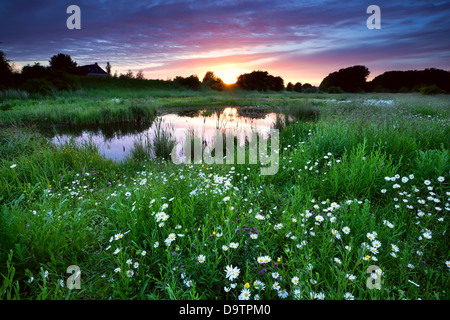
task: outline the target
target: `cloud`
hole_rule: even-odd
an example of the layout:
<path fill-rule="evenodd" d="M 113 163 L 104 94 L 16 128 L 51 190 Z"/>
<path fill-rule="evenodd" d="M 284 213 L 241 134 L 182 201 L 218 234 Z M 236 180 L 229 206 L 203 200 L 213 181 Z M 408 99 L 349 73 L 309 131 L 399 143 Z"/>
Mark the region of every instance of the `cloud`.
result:
<path fill-rule="evenodd" d="M 450 11 L 450 4 L 445 1 L 430 3 L 419 1 L 404 2 L 397 0 L 377 2 L 381 9 L 382 30 L 367 30 L 366 25 L 366 9 L 371 3 L 367 1 L 240 1 L 236 0 L 208 1 L 103 1 L 95 2 L 84 0 L 77 1 L 81 9 L 81 30 L 67 30 L 66 25 L 66 9 L 72 2 L 55 0 L 35 1 L 18 0 L 0 4 L 0 43 L 8 58 L 22 65 L 39 61 L 48 61 L 51 56 L 60 52 L 69 53 L 80 65 L 95 62 L 105 65 L 108 60 L 118 72 L 144 70 L 147 77 L 163 78 L 203 72 L 218 66 L 229 65 L 239 70 L 265 69 L 290 81 L 316 82 L 337 68 L 361 63 L 378 72 L 390 69 L 404 69 L 422 67 L 437 67 L 448 69 L 448 59 L 450 48 L 447 38 L 450 28 L 447 22 Z"/>

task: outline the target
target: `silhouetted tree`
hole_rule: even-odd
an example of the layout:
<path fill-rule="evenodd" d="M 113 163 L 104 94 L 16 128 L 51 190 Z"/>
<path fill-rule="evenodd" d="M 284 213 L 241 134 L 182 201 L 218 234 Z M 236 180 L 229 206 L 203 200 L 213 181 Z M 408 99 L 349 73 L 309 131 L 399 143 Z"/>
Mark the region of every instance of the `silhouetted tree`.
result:
<path fill-rule="evenodd" d="M 132 71 L 130 70 L 132 69 L 129 69 L 126 74 L 120 74 L 119 78 L 122 79 L 133 79 L 134 77 L 134 75 Z"/>
<path fill-rule="evenodd" d="M 324 78 L 319 86 L 319 90 L 327 91 L 329 87 L 340 87 L 343 91 L 348 92 L 358 92 L 364 90 L 367 86 L 366 80 L 370 72 L 367 67 L 359 65 L 341 69 L 339 71 L 331 73 L 326 77 Z"/>
<path fill-rule="evenodd" d="M 174 77 L 176 78 L 172 81 L 176 84 L 174 85 L 185 87 L 192 90 L 199 90 L 201 87 L 201 83 L 197 75 L 192 75 L 190 76 L 185 78 L 180 76 Z"/>
<path fill-rule="evenodd" d="M 302 90 L 302 84 L 299 82 L 297 82 L 294 86 L 293 90 L 296 92 L 301 92 Z"/>
<path fill-rule="evenodd" d="M 50 67 L 53 70 L 57 70 L 68 71 L 72 70 L 77 67 L 77 62 L 73 61 L 70 55 L 59 53 L 59 54 L 52 56 L 49 61 Z"/>
<path fill-rule="evenodd" d="M 140 80 L 144 80 L 145 78 L 142 70 L 139 70 L 136 75 L 135 78 Z"/>
<path fill-rule="evenodd" d="M 382 91 L 398 92 L 403 91 L 419 91 L 422 87 L 434 85 L 450 93 L 450 72 L 448 71 L 432 68 L 429 69 L 421 70 L 395 71 L 388 71 L 376 77 L 369 83 L 371 90 L 379 92 Z"/>
<path fill-rule="evenodd" d="M 21 72 L 22 78 L 26 80 L 30 79 L 43 78 L 49 75 L 49 70 L 44 65 L 43 67 L 40 63 L 36 63 L 33 65 L 27 65 L 23 67 Z"/>
<path fill-rule="evenodd" d="M 269 75 L 268 80 L 269 78 L 269 89 L 273 91 L 280 91 L 284 90 L 284 81 L 281 77 L 277 76 L 273 76 Z"/>
<path fill-rule="evenodd" d="M 293 91 L 294 89 L 294 84 L 293 86 L 292 82 L 289 82 L 286 86 L 286 91 Z"/>
<path fill-rule="evenodd" d="M 284 80 L 280 77 L 276 77 L 269 75 L 267 71 L 255 71 L 245 74 L 241 74 L 238 78 L 236 84 L 241 88 L 247 90 L 268 91 L 266 90 L 280 91 L 284 89 Z"/>
<path fill-rule="evenodd" d="M 109 61 L 108 63 L 107 61 L 106 68 L 105 67 L 106 71 L 110 77 L 112 74 L 112 72 L 111 74 L 112 70 L 111 71 L 112 67 Z"/>
<path fill-rule="evenodd" d="M 11 80 L 13 73 L 13 69 L 10 60 L 6 59 L 6 57 L 3 51 L 0 51 L 0 85 L 7 85 Z"/>
<path fill-rule="evenodd" d="M 225 87 L 225 83 L 211 71 L 207 71 L 202 81 L 202 84 L 214 90 L 222 91 Z"/>

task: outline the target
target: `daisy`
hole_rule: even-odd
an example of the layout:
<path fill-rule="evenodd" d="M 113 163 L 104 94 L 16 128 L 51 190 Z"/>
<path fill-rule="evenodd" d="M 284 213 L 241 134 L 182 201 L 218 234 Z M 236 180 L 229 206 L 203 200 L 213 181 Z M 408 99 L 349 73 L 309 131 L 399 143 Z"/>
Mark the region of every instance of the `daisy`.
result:
<path fill-rule="evenodd" d="M 348 292 L 344 294 L 345 301 L 346 300 L 354 300 L 354 296 L 350 293 Z"/>
<path fill-rule="evenodd" d="M 278 282 L 276 282 L 272 285 L 272 289 L 276 290 L 280 290 L 280 287 Z"/>
<path fill-rule="evenodd" d="M 134 275 L 134 271 L 132 270 L 128 270 L 127 273 L 127 277 L 131 277 L 130 278 Z"/>
<path fill-rule="evenodd" d="M 300 299 L 301 297 L 301 291 L 299 289 L 295 289 L 294 292 L 294 296 L 296 299 Z"/>
<path fill-rule="evenodd" d="M 197 258 L 198 262 L 201 263 L 205 262 L 206 257 L 203 255 L 199 255 Z"/>
<path fill-rule="evenodd" d="M 230 266 L 226 266 L 225 273 L 226 271 L 226 278 L 227 278 L 231 281 L 237 278 L 240 272 L 240 269 L 236 267 L 232 268 L 234 267 L 231 265 Z"/>
<path fill-rule="evenodd" d="M 440 176 L 436 179 L 440 182 L 442 182 L 446 179 L 444 177 Z"/>
<path fill-rule="evenodd" d="M 118 247 L 114 252 L 115 255 L 119 253 L 121 251 Z"/>
<path fill-rule="evenodd" d="M 253 283 L 253 284 L 255 288 L 255 289 L 260 290 L 264 290 L 265 288 L 265 284 L 262 282 L 258 280 L 255 280 Z"/>
<path fill-rule="evenodd" d="M 240 300 L 249 300 L 251 293 L 250 295 L 250 291 L 246 288 L 244 288 L 238 298 Z"/>
<path fill-rule="evenodd" d="M 235 243 L 231 242 L 229 246 L 231 247 L 229 248 L 237 249 L 239 245 L 239 243 Z"/>
<path fill-rule="evenodd" d="M 288 292 L 284 289 L 282 289 L 278 291 L 278 296 L 282 298 L 286 298 L 288 296 Z"/>
<path fill-rule="evenodd" d="M 380 248 L 381 246 L 381 242 L 377 240 L 376 240 L 372 242 L 372 246 L 376 248 Z"/>
<path fill-rule="evenodd" d="M 334 260 L 337 264 L 341 264 L 342 263 L 340 259 L 338 258 L 334 258 Z"/>
<path fill-rule="evenodd" d="M 319 293 L 315 295 L 315 298 L 319 300 L 324 300 L 325 298 L 325 297 L 324 293 Z"/>
<path fill-rule="evenodd" d="M 316 221 L 321 222 L 325 219 L 321 216 L 319 215 L 318 214 L 315 218 Z"/>
<path fill-rule="evenodd" d="M 350 281 L 354 281 L 356 278 L 356 276 L 352 274 L 347 274 L 346 276 Z"/>
<path fill-rule="evenodd" d="M 14 164 L 9 167 L 12 169 L 16 167 L 18 165 Z"/>
<path fill-rule="evenodd" d="M 300 279 L 296 276 L 292 278 L 291 281 L 294 285 L 298 285 L 299 280 Z"/>
<path fill-rule="evenodd" d="M 373 240 L 375 239 L 375 236 L 371 233 L 367 233 L 366 235 L 368 239 Z"/>
<path fill-rule="evenodd" d="M 346 226 L 341 230 L 346 234 L 349 234 L 350 230 L 350 228 Z"/>

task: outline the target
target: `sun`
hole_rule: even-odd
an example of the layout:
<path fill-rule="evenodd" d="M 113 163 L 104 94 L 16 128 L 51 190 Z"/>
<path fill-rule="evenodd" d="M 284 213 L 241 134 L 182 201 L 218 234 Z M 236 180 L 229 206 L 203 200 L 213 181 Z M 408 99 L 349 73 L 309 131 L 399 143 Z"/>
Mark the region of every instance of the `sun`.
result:
<path fill-rule="evenodd" d="M 239 69 L 224 69 L 226 70 L 222 70 L 215 72 L 215 75 L 223 80 L 224 83 L 229 85 L 232 84 L 236 83 L 238 76 L 246 72 L 245 70 Z"/>

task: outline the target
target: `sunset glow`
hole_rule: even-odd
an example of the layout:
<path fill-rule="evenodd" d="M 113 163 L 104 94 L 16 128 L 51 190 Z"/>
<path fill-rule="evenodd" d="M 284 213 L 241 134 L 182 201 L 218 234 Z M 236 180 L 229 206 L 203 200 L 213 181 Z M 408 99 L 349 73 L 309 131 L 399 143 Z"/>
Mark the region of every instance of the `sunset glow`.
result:
<path fill-rule="evenodd" d="M 241 69 L 228 69 L 220 70 L 220 68 L 217 68 L 218 71 L 215 72 L 216 76 L 220 78 L 227 84 L 234 84 L 237 80 L 238 76 L 244 73 L 252 71 Z"/>
<path fill-rule="evenodd" d="M 68 2 L 51 0 L 45 2 L 33 1 L 4 1 L 0 3 L 0 47 L 15 64 L 16 68 L 37 62 L 47 66 L 50 56 L 61 52 L 70 55 L 80 65 L 97 63 L 104 68 L 108 61 L 112 66 L 112 72 L 125 73 L 129 70 L 136 73 L 141 69 L 147 79 L 167 79 L 195 74 L 201 79 L 207 71 L 212 71 L 226 83 L 234 83 L 239 75 L 257 70 L 264 70 L 275 76 L 281 76 L 285 82 L 307 82 L 316 85 L 331 72 L 356 64 L 367 66 L 371 73 L 369 79 L 388 70 L 403 70 L 433 68 L 449 69 L 450 44 L 448 40 L 450 5 L 449 1 L 407 3 L 397 0 L 376 2 L 381 9 L 381 30 L 368 30 L 366 23 L 369 16 L 366 12 L 369 2 L 356 0 L 344 2 L 328 1 L 193 1 L 107 1 L 95 2 L 84 0 L 76 1 L 81 10 L 81 30 L 69 30 L 66 26 Z"/>

